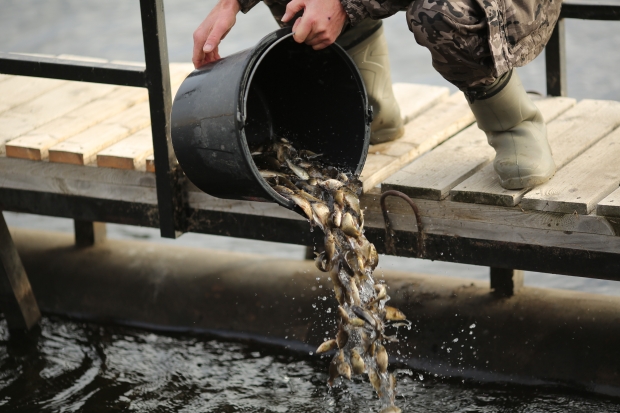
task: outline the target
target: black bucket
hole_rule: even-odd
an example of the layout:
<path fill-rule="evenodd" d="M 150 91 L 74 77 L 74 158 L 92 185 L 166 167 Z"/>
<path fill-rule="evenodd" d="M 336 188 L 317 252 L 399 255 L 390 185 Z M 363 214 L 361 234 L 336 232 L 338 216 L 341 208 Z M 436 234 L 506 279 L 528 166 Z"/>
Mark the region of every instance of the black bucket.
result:
<path fill-rule="evenodd" d="M 186 175 L 198 188 L 211 195 L 222 198 L 275 202 L 292 209 L 293 203 L 276 193 L 261 176 L 251 157 L 251 149 L 278 136 L 288 139 L 294 147 L 324 154 L 321 161 L 347 172 L 360 174 L 366 158 L 369 142 L 371 115 L 363 81 L 354 63 L 343 49 L 335 44 L 319 51 L 293 41 L 290 27 L 273 32 L 262 39 L 254 48 L 243 51 L 204 66 L 188 75 L 178 91 L 172 108 L 172 142 L 178 160 Z"/>

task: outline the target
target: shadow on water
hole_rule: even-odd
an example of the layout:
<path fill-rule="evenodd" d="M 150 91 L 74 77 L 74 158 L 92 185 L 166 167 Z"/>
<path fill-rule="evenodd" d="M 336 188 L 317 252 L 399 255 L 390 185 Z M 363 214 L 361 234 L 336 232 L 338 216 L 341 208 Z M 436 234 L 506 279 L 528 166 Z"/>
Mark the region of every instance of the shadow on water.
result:
<path fill-rule="evenodd" d="M 348 413 L 377 411 L 377 401 L 367 381 L 358 379 L 331 390 L 326 386 L 327 359 L 291 352 L 278 347 L 252 344 L 248 342 L 216 340 L 207 336 L 167 335 L 131 328 L 77 322 L 55 317 L 45 317 L 40 324 L 40 329 L 29 335 L 10 335 L 3 319 L 0 323 L 0 412 L 101 412 L 120 411 L 155 412 L 343 412 Z M 587 412 L 617 411 L 620 406 L 616 400 L 542 388 L 466 383 L 432 377 L 423 372 L 396 368 L 398 379 L 398 405 L 406 412 Z"/>

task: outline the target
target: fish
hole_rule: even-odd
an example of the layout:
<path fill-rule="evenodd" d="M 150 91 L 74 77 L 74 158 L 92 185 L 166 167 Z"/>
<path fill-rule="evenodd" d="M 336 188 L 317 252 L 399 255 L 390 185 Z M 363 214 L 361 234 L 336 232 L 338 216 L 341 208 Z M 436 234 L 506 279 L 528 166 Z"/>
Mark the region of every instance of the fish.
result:
<path fill-rule="evenodd" d="M 341 226 L 342 220 L 342 209 L 336 204 L 334 204 L 334 211 L 331 216 L 332 222 L 334 227 L 338 228 Z"/>
<path fill-rule="evenodd" d="M 337 344 L 338 348 L 343 349 L 346 345 L 349 339 L 349 335 L 347 331 L 343 328 L 340 328 L 337 334 L 336 339 Z"/>
<path fill-rule="evenodd" d="M 315 159 L 323 155 L 324 154 L 319 154 L 312 152 L 313 151 L 303 149 L 299 151 L 299 155 L 303 158 L 307 160 L 310 160 Z"/>
<path fill-rule="evenodd" d="M 382 284 L 376 284 L 375 283 L 374 288 L 377 293 L 377 295 L 373 301 L 377 302 L 386 298 L 387 294 L 386 287 Z"/>
<path fill-rule="evenodd" d="M 348 178 L 345 174 L 341 172 L 341 173 L 338 174 L 336 178 L 337 180 L 345 184 L 347 183 L 349 179 Z"/>
<path fill-rule="evenodd" d="M 341 188 L 344 184 L 341 182 L 335 179 L 329 179 L 322 181 L 318 181 L 318 185 L 328 190 L 336 190 Z"/>
<path fill-rule="evenodd" d="M 351 298 L 353 305 L 358 306 L 361 304 L 361 299 L 359 294 L 359 290 L 356 283 L 354 278 L 352 277 L 351 276 L 349 283 L 349 290 L 351 297 Z"/>
<path fill-rule="evenodd" d="M 386 320 L 395 321 L 399 321 L 406 320 L 406 317 L 404 313 L 403 313 L 399 310 L 393 307 L 385 305 L 387 306 L 384 307 L 385 313 L 385 318 Z"/>
<path fill-rule="evenodd" d="M 260 176 L 266 179 L 278 177 L 282 177 L 286 178 L 287 177 L 286 175 L 282 173 L 269 170 L 259 170 Z"/>
<path fill-rule="evenodd" d="M 376 353 L 376 363 L 380 373 L 384 373 L 387 371 L 388 363 L 388 356 L 386 350 L 384 346 L 380 344 L 377 344 Z"/>
<path fill-rule="evenodd" d="M 310 178 L 309 174 L 302 168 L 292 163 L 290 160 L 286 159 L 286 162 L 288 166 L 293 172 L 296 176 L 297 175 L 300 179 L 307 180 Z"/>
<path fill-rule="evenodd" d="M 320 199 L 310 194 L 302 189 L 299 191 L 300 195 L 307 199 L 309 201 L 313 203 L 322 203 L 324 202 Z"/>
<path fill-rule="evenodd" d="M 279 185 L 275 185 L 274 187 L 273 185 L 273 189 L 281 195 L 282 195 L 288 198 L 292 195 L 295 195 L 295 192 L 292 190 L 284 186 Z"/>
<path fill-rule="evenodd" d="M 345 207 L 344 194 L 344 192 L 340 189 L 333 191 L 332 196 L 333 194 L 334 201 L 341 209 Z"/>
<path fill-rule="evenodd" d="M 352 310 L 354 314 L 365 321 L 371 326 L 375 329 L 377 325 L 376 321 L 370 313 L 366 310 L 361 307 L 356 305 L 352 307 Z"/>
<path fill-rule="evenodd" d="M 381 410 L 380 413 L 402 413 L 402 410 L 396 406 L 388 406 Z"/>
<path fill-rule="evenodd" d="M 342 350 L 341 349 L 337 357 L 336 355 L 337 369 L 339 375 L 345 377 L 350 380 L 351 378 L 351 367 L 344 357 L 344 351 Z"/>
<path fill-rule="evenodd" d="M 343 190 L 344 198 L 346 206 L 348 206 L 358 217 L 361 213 L 360 208 L 359 199 L 355 194 L 346 188 Z"/>
<path fill-rule="evenodd" d="M 375 370 L 371 368 L 368 369 L 368 374 L 369 380 L 375 390 L 379 395 L 380 398 L 381 396 L 381 381 L 379 376 Z"/>
<path fill-rule="evenodd" d="M 351 214 L 348 212 L 343 215 L 341 225 L 340 227 L 345 234 L 356 238 L 360 236 L 360 231 Z"/>
<path fill-rule="evenodd" d="M 330 261 L 335 257 L 336 253 L 335 239 L 332 233 L 328 231 L 325 237 L 324 243 L 325 247 L 325 251 L 327 260 Z"/>
<path fill-rule="evenodd" d="M 321 252 L 315 259 L 315 265 L 319 270 L 323 272 L 328 272 L 327 265 L 325 258 L 325 252 Z"/>
<path fill-rule="evenodd" d="M 331 339 L 324 342 L 317 348 L 316 353 L 319 354 L 326 352 L 327 352 L 336 348 L 337 348 L 337 344 L 335 339 Z"/>
<path fill-rule="evenodd" d="M 327 228 L 330 212 L 328 206 L 321 202 L 316 202 L 311 204 L 315 217 L 316 215 L 316 220 L 320 227 L 325 230 Z"/>
<path fill-rule="evenodd" d="M 313 217 L 313 211 L 310 202 L 306 199 L 301 196 L 296 194 L 291 194 L 293 195 L 289 195 L 289 199 L 291 199 L 295 204 L 299 206 L 306 215 L 308 219 L 312 221 Z"/>
<path fill-rule="evenodd" d="M 354 374 L 363 374 L 365 371 L 365 364 L 363 359 L 359 353 L 356 349 L 352 349 L 351 352 L 350 363 Z"/>

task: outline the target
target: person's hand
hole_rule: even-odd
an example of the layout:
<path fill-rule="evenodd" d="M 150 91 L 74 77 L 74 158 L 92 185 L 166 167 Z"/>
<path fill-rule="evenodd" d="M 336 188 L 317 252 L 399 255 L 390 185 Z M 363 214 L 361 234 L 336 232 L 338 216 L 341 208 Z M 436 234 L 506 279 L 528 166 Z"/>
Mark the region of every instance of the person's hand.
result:
<path fill-rule="evenodd" d="M 219 50 L 219 43 L 225 37 L 236 22 L 236 15 L 240 10 L 240 6 L 237 0 L 220 0 L 205 19 L 196 30 L 193 35 L 194 45 L 192 61 L 196 69 L 197 68 L 207 63 L 220 59 Z"/>
<path fill-rule="evenodd" d="M 347 20 L 347 16 L 339 0 L 293 0 L 286 6 L 286 12 L 282 19 L 283 22 L 289 22 L 299 11 L 304 10 L 302 17 L 296 20 L 292 30 L 294 34 L 294 40 L 299 43 L 305 43 L 310 46 L 315 50 L 320 50 L 334 43 L 337 38 L 341 33 L 344 26 Z"/>

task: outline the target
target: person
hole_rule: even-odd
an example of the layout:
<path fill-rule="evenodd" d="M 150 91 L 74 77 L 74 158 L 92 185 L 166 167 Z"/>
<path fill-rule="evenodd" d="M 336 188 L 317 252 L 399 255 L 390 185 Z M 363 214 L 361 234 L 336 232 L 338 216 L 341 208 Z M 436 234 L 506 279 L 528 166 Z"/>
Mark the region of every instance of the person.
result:
<path fill-rule="evenodd" d="M 479 128 L 485 132 L 489 143 L 497 151 L 493 164 L 503 188 L 510 189 L 529 188 L 544 183 L 554 175 L 556 168 L 546 134 L 546 126 L 541 113 L 526 93 L 514 68 L 527 64 L 540 54 L 549 39 L 560 12 L 562 0 L 281 0 L 264 0 L 280 26 L 291 25 L 295 40 L 319 50 L 337 42 L 348 52 L 360 70 L 375 114 L 371 128 L 371 145 L 398 139 L 404 132 L 400 110 L 393 94 L 386 40 L 380 20 L 405 9 L 408 26 L 416 41 L 430 51 L 434 68 L 447 80 L 463 91 L 474 114 Z M 233 27 L 239 11 L 246 13 L 260 0 L 220 0 L 194 33 L 193 64 L 198 67 L 220 58 L 218 50 L 219 43 Z"/>

